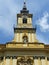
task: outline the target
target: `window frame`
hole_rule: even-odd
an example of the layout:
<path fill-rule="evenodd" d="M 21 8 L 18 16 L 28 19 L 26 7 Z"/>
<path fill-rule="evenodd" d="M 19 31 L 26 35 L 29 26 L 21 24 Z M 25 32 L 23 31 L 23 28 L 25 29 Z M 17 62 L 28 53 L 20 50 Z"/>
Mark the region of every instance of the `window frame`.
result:
<path fill-rule="evenodd" d="M 27 24 L 27 18 L 23 18 L 23 24 Z"/>

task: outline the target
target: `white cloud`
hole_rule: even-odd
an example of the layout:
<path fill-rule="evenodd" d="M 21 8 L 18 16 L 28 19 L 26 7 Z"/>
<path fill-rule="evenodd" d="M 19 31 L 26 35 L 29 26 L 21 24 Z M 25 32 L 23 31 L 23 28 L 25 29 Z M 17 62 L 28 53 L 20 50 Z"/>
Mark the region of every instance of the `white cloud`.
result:
<path fill-rule="evenodd" d="M 44 17 L 39 18 L 36 23 L 37 23 L 38 26 L 39 24 L 41 31 L 45 31 L 43 32 L 48 31 L 49 31 L 49 22 L 48 24 L 49 13 L 47 12 L 45 12 L 43 16 Z"/>

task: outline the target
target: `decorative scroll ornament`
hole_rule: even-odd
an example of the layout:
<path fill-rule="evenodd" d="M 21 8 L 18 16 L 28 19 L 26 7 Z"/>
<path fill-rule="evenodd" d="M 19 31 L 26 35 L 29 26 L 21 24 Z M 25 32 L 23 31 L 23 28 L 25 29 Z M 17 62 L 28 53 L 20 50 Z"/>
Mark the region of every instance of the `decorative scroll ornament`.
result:
<path fill-rule="evenodd" d="M 17 65 L 33 65 L 33 59 L 32 59 L 29 57 L 21 57 L 19 60 L 18 58 Z"/>

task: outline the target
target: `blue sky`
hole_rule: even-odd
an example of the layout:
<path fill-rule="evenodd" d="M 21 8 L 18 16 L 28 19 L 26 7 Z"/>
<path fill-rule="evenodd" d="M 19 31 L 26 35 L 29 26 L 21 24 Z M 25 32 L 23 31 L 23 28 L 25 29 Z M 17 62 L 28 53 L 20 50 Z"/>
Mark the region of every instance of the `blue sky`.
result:
<path fill-rule="evenodd" d="M 0 0 L 0 44 L 3 43 L 1 44 L 8 42 L 12 41 L 12 40 L 14 36 L 14 32 L 13 27 L 16 26 L 17 19 L 16 18 L 16 14 L 21 12 L 19 11 L 22 9 L 24 0 Z M 45 44 L 49 44 L 49 0 L 26 0 L 27 9 L 31 12 L 30 13 L 34 14 L 33 15 L 33 25 L 35 26 L 36 25 L 37 26 L 36 37 L 39 41 L 45 43 Z"/>

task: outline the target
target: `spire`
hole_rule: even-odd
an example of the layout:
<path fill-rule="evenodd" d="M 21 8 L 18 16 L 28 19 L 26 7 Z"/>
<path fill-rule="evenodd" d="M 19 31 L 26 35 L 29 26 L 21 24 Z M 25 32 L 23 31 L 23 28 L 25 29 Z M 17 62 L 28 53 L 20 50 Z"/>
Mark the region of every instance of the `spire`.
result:
<path fill-rule="evenodd" d="M 29 13 L 29 11 L 27 9 L 26 5 L 26 1 L 24 0 L 23 10 L 22 8 L 21 13 Z"/>
<path fill-rule="evenodd" d="M 26 0 L 24 0 L 24 5 L 26 5 Z"/>
<path fill-rule="evenodd" d="M 23 9 L 26 10 L 27 9 L 26 6 L 26 2 L 24 0 L 24 4 Z"/>

